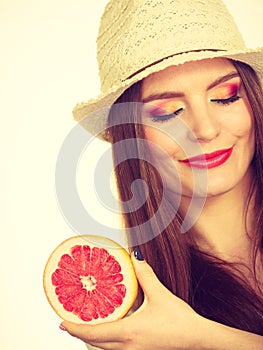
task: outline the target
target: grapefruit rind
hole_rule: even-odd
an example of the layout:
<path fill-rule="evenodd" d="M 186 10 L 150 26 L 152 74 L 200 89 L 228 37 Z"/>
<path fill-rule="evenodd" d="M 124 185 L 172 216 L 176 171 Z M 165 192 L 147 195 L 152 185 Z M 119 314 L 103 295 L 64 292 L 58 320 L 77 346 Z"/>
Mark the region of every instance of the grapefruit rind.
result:
<path fill-rule="evenodd" d="M 44 270 L 43 279 L 44 290 L 49 303 L 57 314 L 64 320 L 77 323 L 86 323 L 94 325 L 100 323 L 113 321 L 124 317 L 132 307 L 137 296 L 138 290 L 138 284 L 134 269 L 128 252 L 122 247 L 111 239 L 99 236 L 87 235 L 80 236 L 76 236 L 69 238 L 61 243 L 51 254 L 47 262 Z M 104 318 L 100 317 L 87 321 L 85 321 L 75 314 L 65 309 L 62 303 L 58 300 L 58 296 L 56 293 L 56 286 L 53 285 L 52 280 L 52 276 L 57 269 L 62 256 L 66 254 L 71 254 L 71 249 L 76 246 L 89 246 L 91 249 L 95 247 L 106 249 L 111 256 L 121 265 L 121 273 L 124 279 L 120 282 L 126 287 L 126 293 L 120 306 L 115 308 L 113 312 Z"/>

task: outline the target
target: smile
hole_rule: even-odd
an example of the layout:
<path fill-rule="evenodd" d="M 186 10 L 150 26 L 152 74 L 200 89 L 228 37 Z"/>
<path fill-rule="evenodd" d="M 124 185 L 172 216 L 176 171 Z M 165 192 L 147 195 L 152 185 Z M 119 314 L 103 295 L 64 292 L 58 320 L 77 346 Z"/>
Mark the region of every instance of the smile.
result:
<path fill-rule="evenodd" d="M 219 150 L 209 154 L 204 154 L 182 160 L 179 160 L 179 162 L 183 163 L 189 167 L 193 168 L 202 169 L 209 169 L 220 166 L 221 165 L 225 163 L 230 157 L 232 153 L 233 149 L 233 147 L 232 147 L 228 149 Z"/>

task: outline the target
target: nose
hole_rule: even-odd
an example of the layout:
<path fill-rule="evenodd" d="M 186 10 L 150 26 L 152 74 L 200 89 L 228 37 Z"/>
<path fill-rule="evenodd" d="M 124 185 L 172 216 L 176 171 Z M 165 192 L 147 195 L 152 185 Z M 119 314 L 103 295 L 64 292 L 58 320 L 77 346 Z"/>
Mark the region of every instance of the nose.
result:
<path fill-rule="evenodd" d="M 205 102 L 202 106 L 200 102 L 195 106 L 191 106 L 189 113 L 189 122 L 187 123 L 190 128 L 188 132 L 188 137 L 192 142 L 197 140 L 200 142 L 209 142 L 218 137 L 220 133 L 220 126 L 217 120 L 215 115 Z"/>

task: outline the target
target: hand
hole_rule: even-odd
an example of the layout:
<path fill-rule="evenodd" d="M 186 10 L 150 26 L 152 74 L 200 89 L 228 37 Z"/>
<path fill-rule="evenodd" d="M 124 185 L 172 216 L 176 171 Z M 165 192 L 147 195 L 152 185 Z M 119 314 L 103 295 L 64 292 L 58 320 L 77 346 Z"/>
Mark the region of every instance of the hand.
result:
<path fill-rule="evenodd" d="M 203 318 L 194 312 L 194 310 L 186 303 L 174 295 L 160 283 L 150 266 L 144 261 L 138 261 L 132 254 L 132 259 L 136 274 L 145 296 L 142 306 L 135 312 L 129 316 L 117 321 L 93 326 L 84 324 L 79 325 L 65 321 L 61 324 L 71 335 L 77 337 L 85 342 L 102 349 L 123 350 L 131 349 L 135 350 L 184 349 L 201 349 L 200 342 L 202 335 L 201 329 Z"/>

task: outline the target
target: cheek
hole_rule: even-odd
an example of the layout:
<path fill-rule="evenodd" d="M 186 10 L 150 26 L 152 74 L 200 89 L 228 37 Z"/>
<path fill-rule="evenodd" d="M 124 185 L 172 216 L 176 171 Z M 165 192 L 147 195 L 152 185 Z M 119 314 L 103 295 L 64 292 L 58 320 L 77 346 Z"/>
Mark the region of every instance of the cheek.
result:
<path fill-rule="evenodd" d="M 157 145 L 171 156 L 180 151 L 180 147 L 168 136 L 163 132 L 154 128 L 149 126 L 145 126 L 144 133 L 145 131 L 145 136 L 148 141 L 152 142 Z"/>
<path fill-rule="evenodd" d="M 232 111 L 231 115 L 227 115 L 223 123 L 222 127 L 229 132 L 229 133 L 238 138 L 247 137 L 253 136 L 254 132 L 253 119 L 251 108 L 245 104 L 233 111 Z"/>

